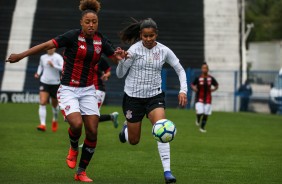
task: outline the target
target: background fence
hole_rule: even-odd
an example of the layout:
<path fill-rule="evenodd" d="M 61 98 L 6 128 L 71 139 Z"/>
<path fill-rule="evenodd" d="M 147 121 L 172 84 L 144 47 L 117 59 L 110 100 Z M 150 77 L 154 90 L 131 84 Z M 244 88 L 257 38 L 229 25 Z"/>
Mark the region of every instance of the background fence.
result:
<path fill-rule="evenodd" d="M 240 85 L 238 71 L 215 71 L 210 71 L 210 74 L 215 77 L 219 84 L 219 90 L 213 93 L 213 110 L 222 111 L 238 111 L 240 102 L 238 96 L 236 96 L 236 92 Z M 269 113 L 268 103 L 269 99 L 270 85 L 274 82 L 275 76 L 279 73 L 276 71 L 252 71 L 248 74 L 253 91 L 253 95 L 250 98 L 249 111 Z M 26 78 L 25 82 L 26 90 L 15 94 L 7 91 L 1 91 L 0 102 L 5 102 L 9 99 L 13 98 L 12 102 L 36 102 L 38 97 L 36 95 L 39 91 L 38 87 L 39 85 L 39 80 L 32 78 L 37 69 L 36 67 L 31 67 L 26 70 Z M 166 99 L 167 107 L 178 108 L 178 102 L 177 97 L 179 90 L 179 80 L 177 75 L 172 68 L 164 68 L 162 71 L 162 81 L 163 79 L 162 88 L 166 94 Z M 122 104 L 124 82 L 125 78 L 119 79 L 117 78 L 115 72 L 116 68 L 114 65 L 111 70 L 112 76 L 106 83 L 106 87 L 107 93 L 105 101 L 105 105 L 118 105 Z M 191 89 L 190 86 L 196 76 L 200 75 L 200 69 L 185 68 L 189 90 L 187 95 L 189 104 L 185 108 L 189 109 L 194 107 L 194 94 Z M 0 67 L 0 72 L 3 72 L 3 68 Z M 7 93 L 4 96 L 3 93 Z M 26 94 L 19 94 L 24 93 Z"/>

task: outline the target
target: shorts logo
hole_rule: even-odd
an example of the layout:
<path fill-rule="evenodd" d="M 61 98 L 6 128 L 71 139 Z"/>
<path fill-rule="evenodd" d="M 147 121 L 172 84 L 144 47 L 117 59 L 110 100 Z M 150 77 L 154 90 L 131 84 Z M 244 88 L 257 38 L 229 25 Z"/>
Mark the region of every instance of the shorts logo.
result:
<path fill-rule="evenodd" d="M 65 108 L 66 112 L 67 111 L 70 109 L 70 105 L 67 105 Z"/>
<path fill-rule="evenodd" d="M 128 110 L 126 113 L 126 117 L 127 119 L 131 119 L 132 117 L 132 111 Z"/>
<path fill-rule="evenodd" d="M 44 90 L 44 86 L 40 86 L 39 89 L 40 91 Z"/>

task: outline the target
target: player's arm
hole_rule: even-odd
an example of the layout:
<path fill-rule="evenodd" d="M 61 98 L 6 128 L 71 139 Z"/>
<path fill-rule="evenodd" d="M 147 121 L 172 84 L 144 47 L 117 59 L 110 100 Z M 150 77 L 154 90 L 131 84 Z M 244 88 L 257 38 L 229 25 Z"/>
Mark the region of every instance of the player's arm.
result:
<path fill-rule="evenodd" d="M 42 55 L 40 58 L 39 64 L 37 70 L 37 71 L 34 75 L 35 78 L 39 78 L 43 70 L 43 66 Z"/>
<path fill-rule="evenodd" d="M 214 77 L 212 77 L 212 81 L 213 89 L 212 87 L 211 92 L 213 92 L 217 90 L 218 88 L 218 83 Z"/>
<path fill-rule="evenodd" d="M 108 70 L 106 70 L 102 76 L 101 78 L 103 81 L 107 81 L 111 75 L 110 69 Z"/>
<path fill-rule="evenodd" d="M 50 40 L 48 41 L 43 43 L 35 46 L 21 53 L 17 54 L 11 54 L 6 61 L 7 62 L 14 63 L 19 61 L 24 58 L 28 56 L 37 54 L 43 51 L 46 51 L 50 49 L 55 48 L 55 45 L 52 40 Z"/>
<path fill-rule="evenodd" d="M 57 56 L 59 57 L 56 58 L 56 62 L 52 63 L 54 68 L 60 71 L 62 71 L 63 67 L 63 65 L 64 61 L 62 56 L 58 54 Z"/>
<path fill-rule="evenodd" d="M 198 80 L 198 78 L 196 78 L 191 85 L 191 89 L 195 92 L 198 92 L 197 84 Z"/>
<path fill-rule="evenodd" d="M 125 58 L 124 58 L 118 62 L 118 65 L 116 69 L 116 74 L 118 78 L 121 78 L 125 76 L 123 75 L 125 75 L 132 64 L 134 59 L 133 54 L 130 54 L 130 52 L 126 52 L 126 54 Z"/>

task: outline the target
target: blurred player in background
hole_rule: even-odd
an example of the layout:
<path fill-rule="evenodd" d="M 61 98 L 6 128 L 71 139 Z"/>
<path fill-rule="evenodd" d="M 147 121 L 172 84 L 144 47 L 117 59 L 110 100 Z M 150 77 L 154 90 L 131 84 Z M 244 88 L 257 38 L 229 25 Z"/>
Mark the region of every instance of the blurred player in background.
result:
<path fill-rule="evenodd" d="M 123 143 L 128 142 L 133 145 L 138 144 L 140 139 L 142 118 L 146 115 L 153 125 L 160 119 L 165 119 L 165 96 L 161 89 L 161 71 L 164 63 L 167 63 L 173 67 L 179 77 L 180 85 L 180 89 L 178 97 L 179 105 L 185 106 L 187 102 L 187 86 L 186 75 L 184 70 L 175 54 L 166 46 L 156 41 L 158 34 L 157 24 L 150 18 L 140 21 L 133 20 L 132 23 L 121 31 L 121 40 L 126 43 L 133 44 L 126 53 L 128 53 L 127 58 L 119 62 L 116 71 L 118 77 L 121 78 L 128 74 L 125 80 L 123 103 L 123 112 L 127 122 L 123 127 L 119 135 L 120 141 Z M 162 143 L 158 142 L 158 148 L 164 171 L 164 176 L 166 183 L 172 183 L 176 182 L 176 178 L 172 175 L 170 167 L 170 147 L 169 143 Z"/>
<path fill-rule="evenodd" d="M 106 93 L 105 85 L 104 82 L 108 80 L 111 75 L 111 69 L 105 57 L 103 55 L 100 60 L 95 66 L 94 71 L 95 69 L 94 75 L 93 82 L 96 89 L 97 98 L 98 102 L 98 108 L 101 109 L 101 107 L 105 99 Z M 101 114 L 99 118 L 99 122 L 112 121 L 115 128 L 119 127 L 118 126 L 118 112 L 114 112 L 110 114 Z"/>
<path fill-rule="evenodd" d="M 51 98 L 51 102 L 53 115 L 52 122 L 52 130 L 53 132 L 57 131 L 58 125 L 58 108 L 57 91 L 59 87 L 60 83 L 60 72 L 62 71 L 63 67 L 63 59 L 61 55 L 55 52 L 57 48 L 54 48 L 47 51 L 47 54 L 41 55 L 39 65 L 37 71 L 34 76 L 35 78 L 39 78 L 40 77 L 39 93 L 40 99 L 39 111 L 37 112 L 39 113 L 40 125 L 36 128 L 41 131 L 46 131 L 46 116 L 47 112 L 46 110 L 46 106 L 49 102 L 50 96 Z"/>
<path fill-rule="evenodd" d="M 204 62 L 201 67 L 201 75 L 195 78 L 194 82 L 191 85 L 192 90 L 196 92 L 195 106 L 196 112 L 196 125 L 201 127 L 199 128 L 200 132 L 205 133 L 206 131 L 205 127 L 208 119 L 208 116 L 211 115 L 212 111 L 212 104 L 211 106 L 212 101 L 212 97 L 211 93 L 217 90 L 218 88 L 218 83 L 216 79 L 212 76 L 208 74 L 209 70 L 208 64 Z"/>
<path fill-rule="evenodd" d="M 93 84 L 94 68 L 100 59 L 102 53 L 113 60 L 115 63 L 125 57 L 125 52 L 119 48 L 115 49 L 109 40 L 98 31 L 98 13 L 100 9 L 100 3 L 96 0 L 81 0 L 79 8 L 82 12 L 80 21 L 81 29 L 73 29 L 48 41 L 33 47 L 19 54 L 11 54 L 8 58 L 6 62 L 14 63 L 28 56 L 57 47 L 59 48 L 65 47 L 64 58 L 64 67 L 62 73 L 61 84 L 57 93 L 60 109 L 63 109 L 70 126 L 68 130 L 70 141 L 70 146 L 66 161 L 69 168 L 74 169 L 77 163 L 79 140 L 81 136 L 83 124 L 84 126 L 86 135 L 84 141 L 77 171 L 74 176 L 74 180 L 85 182 L 92 182 L 93 180 L 88 177 L 85 171 L 90 162 L 95 151 L 97 141 L 98 125 L 100 113 L 98 108 L 98 104 L 94 85 Z"/>

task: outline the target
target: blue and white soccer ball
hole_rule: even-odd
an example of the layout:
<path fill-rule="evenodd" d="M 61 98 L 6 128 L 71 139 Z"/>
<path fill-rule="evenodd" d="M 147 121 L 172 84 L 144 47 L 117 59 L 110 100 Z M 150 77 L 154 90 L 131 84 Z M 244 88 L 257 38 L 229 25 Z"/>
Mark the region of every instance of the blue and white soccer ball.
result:
<path fill-rule="evenodd" d="M 169 142 L 173 140 L 175 136 L 177 131 L 176 128 L 175 124 L 171 121 L 167 119 L 160 119 L 162 120 L 158 120 L 154 125 L 152 129 L 152 133 L 155 139 L 160 142 L 165 143 Z"/>

